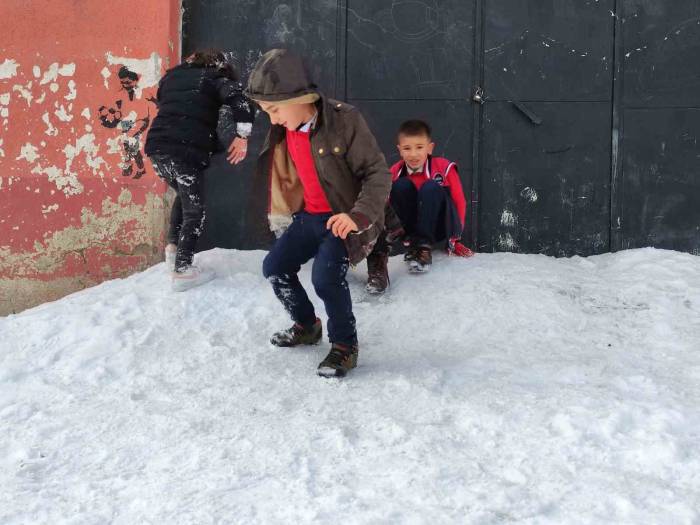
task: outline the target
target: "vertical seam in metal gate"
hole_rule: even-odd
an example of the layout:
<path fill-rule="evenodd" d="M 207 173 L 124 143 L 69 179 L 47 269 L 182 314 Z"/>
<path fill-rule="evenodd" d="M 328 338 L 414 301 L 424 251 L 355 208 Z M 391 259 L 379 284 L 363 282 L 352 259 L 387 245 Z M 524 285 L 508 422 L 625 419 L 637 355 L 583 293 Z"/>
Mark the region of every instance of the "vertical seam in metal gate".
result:
<path fill-rule="evenodd" d="M 475 104 L 472 100 L 472 95 L 477 87 L 484 88 L 484 17 L 483 0 L 475 0 L 474 17 L 474 43 L 473 62 L 474 78 L 471 92 L 467 97 L 467 102 L 473 106 L 472 149 L 471 206 L 470 214 L 471 220 L 471 243 L 473 249 L 478 250 L 479 244 L 479 224 L 481 175 L 480 158 L 482 137 L 483 113 L 482 104 Z"/>
<path fill-rule="evenodd" d="M 615 0 L 614 4 L 613 47 L 612 111 L 611 173 L 610 186 L 610 216 L 609 247 L 612 252 L 622 250 L 622 220 L 623 216 L 622 195 L 623 163 L 622 158 L 623 126 L 622 101 L 624 84 L 623 79 L 624 69 L 623 65 L 624 53 L 624 47 L 622 26 L 623 20 L 623 0 Z"/>
<path fill-rule="evenodd" d="M 347 41 L 348 33 L 348 0 L 337 0 L 337 12 L 336 25 L 337 29 L 336 48 L 336 82 L 334 98 L 347 102 L 347 61 L 348 45 Z"/>

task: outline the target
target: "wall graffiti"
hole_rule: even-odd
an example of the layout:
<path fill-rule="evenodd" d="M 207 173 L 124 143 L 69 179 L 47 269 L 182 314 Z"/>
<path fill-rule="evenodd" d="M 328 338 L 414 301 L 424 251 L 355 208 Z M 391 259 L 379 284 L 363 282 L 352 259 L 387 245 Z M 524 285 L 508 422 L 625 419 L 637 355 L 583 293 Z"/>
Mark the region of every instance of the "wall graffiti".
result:
<path fill-rule="evenodd" d="M 144 160 L 142 136 L 150 125 L 152 114 L 155 110 L 155 98 L 151 88 L 145 94 L 139 85 L 140 75 L 123 64 L 119 69 L 117 75 L 119 79 L 121 97 L 108 105 L 101 105 L 98 109 L 98 117 L 102 126 L 109 129 L 115 129 L 120 133 L 111 141 L 112 151 L 116 148 L 121 152 L 121 160 L 119 164 L 122 176 L 137 179 L 141 178 L 146 172 Z"/>

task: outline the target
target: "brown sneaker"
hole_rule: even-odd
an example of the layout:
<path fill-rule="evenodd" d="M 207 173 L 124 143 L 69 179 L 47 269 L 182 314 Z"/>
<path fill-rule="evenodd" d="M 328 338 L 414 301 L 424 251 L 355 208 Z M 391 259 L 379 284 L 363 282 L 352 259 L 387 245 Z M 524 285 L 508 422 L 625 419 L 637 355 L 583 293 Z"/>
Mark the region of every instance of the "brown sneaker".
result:
<path fill-rule="evenodd" d="M 358 354 L 359 350 L 357 345 L 350 346 L 338 343 L 333 343 L 330 352 L 326 357 L 319 365 L 317 371 L 318 375 L 324 377 L 344 377 L 350 369 L 356 368 L 357 364 Z"/>
<path fill-rule="evenodd" d="M 367 258 L 368 274 L 368 278 L 366 286 L 366 290 L 369 294 L 376 295 L 380 295 L 384 293 L 388 287 L 390 282 L 387 268 L 388 260 L 388 254 L 376 254 L 372 253 Z"/>
<path fill-rule="evenodd" d="M 432 254 L 431 247 L 427 246 L 419 246 L 412 249 L 412 253 L 410 258 L 404 257 L 408 265 L 408 269 L 409 273 L 425 273 L 430 270 L 432 263 Z"/>
<path fill-rule="evenodd" d="M 296 323 L 288 329 L 277 332 L 271 337 L 270 341 L 273 345 L 281 347 L 291 347 L 301 345 L 315 345 L 322 339 L 322 322 L 317 318 L 313 325 L 306 327 Z"/>

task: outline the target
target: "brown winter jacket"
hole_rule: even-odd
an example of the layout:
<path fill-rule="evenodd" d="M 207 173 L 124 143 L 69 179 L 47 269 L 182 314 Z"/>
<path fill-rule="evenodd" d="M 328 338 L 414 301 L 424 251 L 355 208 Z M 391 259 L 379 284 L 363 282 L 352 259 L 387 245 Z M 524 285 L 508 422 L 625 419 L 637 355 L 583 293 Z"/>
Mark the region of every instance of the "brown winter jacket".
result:
<path fill-rule="evenodd" d="M 312 152 L 321 185 L 334 213 L 348 213 L 358 225 L 359 231 L 349 234 L 345 241 L 350 263 L 355 266 L 370 253 L 384 225 L 384 212 L 391 186 L 391 173 L 373 135 L 359 111 L 351 105 L 321 96 L 315 104 L 318 111 L 318 117 L 310 138 Z M 278 235 L 291 223 L 291 215 L 303 209 L 303 188 L 287 149 L 285 127 L 272 125 L 258 160 L 256 178 L 268 176 L 269 199 L 268 218 L 271 229 Z"/>

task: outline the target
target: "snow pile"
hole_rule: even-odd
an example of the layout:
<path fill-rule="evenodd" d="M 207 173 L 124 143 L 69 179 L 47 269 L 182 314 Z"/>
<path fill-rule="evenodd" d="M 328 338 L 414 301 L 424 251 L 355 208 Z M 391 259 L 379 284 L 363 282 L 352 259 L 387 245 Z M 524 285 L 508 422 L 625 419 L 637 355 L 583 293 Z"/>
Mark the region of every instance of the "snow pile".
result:
<path fill-rule="evenodd" d="M 201 264 L 216 268 L 219 279 L 183 294 L 171 293 L 163 265 L 0 320 L 0 523 L 132 524 L 137 523 L 552 523 L 699 523 L 700 512 L 700 257 L 646 248 L 589 258 L 555 259 L 535 255 L 479 254 L 471 259 L 437 258 L 430 275 L 408 276 L 399 257 L 390 260 L 391 292 L 378 300 L 364 297 L 365 265 L 349 275 L 360 335 L 360 367 L 343 380 L 319 379 L 314 371 L 329 345 L 282 350 L 268 345 L 269 334 L 290 324 L 259 269 L 264 253 L 215 250 L 198 255 Z M 309 265 L 303 268 L 302 282 L 311 290 Z M 325 321 L 321 303 L 310 294 Z"/>

